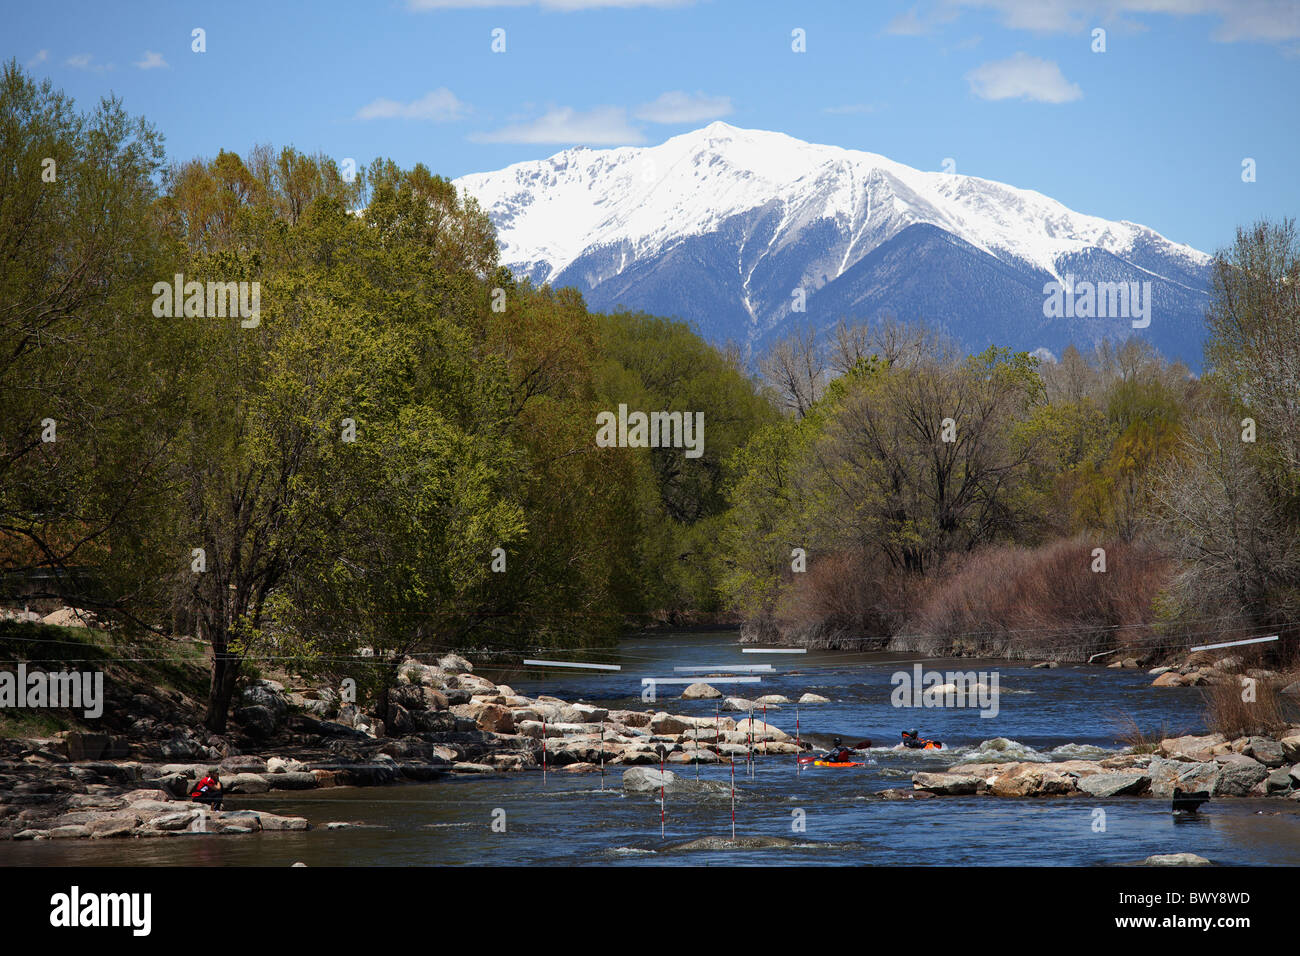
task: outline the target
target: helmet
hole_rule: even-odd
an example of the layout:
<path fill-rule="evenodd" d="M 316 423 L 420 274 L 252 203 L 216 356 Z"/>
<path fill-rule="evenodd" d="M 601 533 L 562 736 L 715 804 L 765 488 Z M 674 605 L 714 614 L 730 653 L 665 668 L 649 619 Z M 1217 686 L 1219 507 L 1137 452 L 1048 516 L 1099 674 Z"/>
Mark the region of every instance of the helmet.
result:
<path fill-rule="evenodd" d="M 833 741 L 833 745 L 838 747 L 842 744 L 841 737 L 836 736 Z"/>

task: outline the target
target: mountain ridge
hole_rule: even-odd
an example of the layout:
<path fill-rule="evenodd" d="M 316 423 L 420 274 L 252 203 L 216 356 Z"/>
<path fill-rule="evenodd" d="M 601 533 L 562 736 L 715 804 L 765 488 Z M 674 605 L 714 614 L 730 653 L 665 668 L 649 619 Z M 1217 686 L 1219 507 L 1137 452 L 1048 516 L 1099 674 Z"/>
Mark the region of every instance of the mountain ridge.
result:
<path fill-rule="evenodd" d="M 916 170 L 881 154 L 808 143 L 778 132 L 747 130 L 717 122 L 653 146 L 594 150 L 583 147 L 454 180 L 458 187 L 478 200 L 498 229 L 502 264 L 537 283 L 576 286 L 596 308 L 644 309 L 689 319 L 711 341 L 734 339 L 757 349 L 793 322 L 827 326 L 845 315 L 869 319 L 886 313 L 932 322 L 974 348 L 997 326 L 1016 348 L 1057 350 L 1076 338 L 1082 346 L 1134 333 L 1122 317 L 1064 328 L 1043 313 L 1046 282 L 1151 280 L 1162 311 L 1148 333 L 1158 347 L 1193 363 L 1199 362 L 1199 323 L 1207 300 L 1209 255 L 1129 220 L 1112 221 L 1078 212 L 1037 191 L 959 174 Z M 932 267 L 941 262 L 966 277 L 964 288 L 945 283 L 944 295 L 924 293 L 916 278 L 891 261 L 890 280 L 857 267 L 878 250 L 922 241 L 920 232 L 898 238 L 920 224 L 960 239 L 960 256 L 924 243 Z M 806 311 L 798 310 L 796 290 L 802 290 Z"/>

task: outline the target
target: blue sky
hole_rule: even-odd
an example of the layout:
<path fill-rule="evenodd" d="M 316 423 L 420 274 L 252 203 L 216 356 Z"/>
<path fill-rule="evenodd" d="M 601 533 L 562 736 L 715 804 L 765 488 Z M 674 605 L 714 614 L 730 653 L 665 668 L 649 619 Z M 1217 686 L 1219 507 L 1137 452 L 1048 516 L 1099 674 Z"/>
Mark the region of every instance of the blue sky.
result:
<path fill-rule="evenodd" d="M 87 105 L 111 91 L 161 129 L 174 159 L 268 142 L 365 162 L 379 155 L 454 176 L 546 156 L 572 145 L 653 144 L 716 119 L 840 146 L 875 151 L 920 169 L 952 169 L 1041 191 L 1079 211 L 1138 222 L 1209 252 L 1231 241 L 1235 225 L 1300 213 L 1300 0 L 933 0 L 919 3 L 747 0 L 396 0 L 234 3 L 167 2 L 7 4 L 1 51 Z M 192 29 L 206 31 L 206 53 L 192 52 Z M 1241 181 L 1245 158 L 1256 163 L 1256 182 Z M 791 50 L 795 29 L 805 31 L 806 53 Z M 1095 28 L 1105 29 L 1105 52 L 1093 52 Z M 504 29 L 505 53 L 491 50 L 496 28 Z"/>

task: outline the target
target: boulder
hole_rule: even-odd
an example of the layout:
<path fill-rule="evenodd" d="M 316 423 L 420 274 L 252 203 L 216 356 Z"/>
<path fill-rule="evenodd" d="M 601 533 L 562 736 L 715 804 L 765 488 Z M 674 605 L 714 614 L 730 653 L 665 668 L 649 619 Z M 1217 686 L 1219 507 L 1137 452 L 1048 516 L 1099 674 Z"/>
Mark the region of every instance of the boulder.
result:
<path fill-rule="evenodd" d="M 1249 740 L 1243 752 L 1246 756 L 1251 757 L 1270 768 L 1281 767 L 1285 761 L 1284 751 L 1280 742 L 1267 737 L 1259 736 L 1252 736 Z"/>
<path fill-rule="evenodd" d="M 256 755 L 237 755 L 224 758 L 219 764 L 219 768 L 222 772 L 259 774 L 267 772 L 267 763 L 265 759 Z"/>
<path fill-rule="evenodd" d="M 1297 781 L 1290 768 L 1283 767 L 1272 771 L 1264 780 L 1264 787 L 1267 795 L 1286 795 L 1297 786 Z"/>
<path fill-rule="evenodd" d="M 622 786 L 624 791 L 658 793 L 662 787 L 665 793 L 692 792 L 711 792 L 726 789 L 725 785 L 708 781 L 699 781 L 679 776 L 672 771 L 667 770 L 661 771 L 651 768 L 635 767 L 623 772 Z"/>
<path fill-rule="evenodd" d="M 68 759 L 75 761 L 89 761 L 105 759 L 118 759 L 126 756 L 128 752 L 128 745 L 126 741 L 104 733 L 92 733 L 71 731 L 64 738 Z"/>
<path fill-rule="evenodd" d="M 249 736 L 259 740 L 264 740 L 274 734 L 278 726 L 277 715 L 269 708 L 262 705 L 252 705 L 239 708 L 234 711 L 234 718 Z"/>
<path fill-rule="evenodd" d="M 757 718 L 737 720 L 736 733 L 752 734 L 755 740 L 767 740 L 786 741 L 790 740 L 790 736 L 778 728 Z"/>
<path fill-rule="evenodd" d="M 458 675 L 471 673 L 473 668 L 472 664 L 468 660 L 461 656 L 453 653 L 446 655 L 440 659 L 438 665 L 439 669 L 448 674 Z"/>
<path fill-rule="evenodd" d="M 1280 743 L 1285 760 L 1290 763 L 1300 763 L 1300 734 L 1289 734 L 1281 738 Z"/>
<path fill-rule="evenodd" d="M 667 735 L 679 735 L 691 729 L 692 724 L 683 719 L 661 712 L 654 715 L 648 726 L 654 734 Z"/>
<path fill-rule="evenodd" d="M 1172 798 L 1174 789 L 1178 788 L 1185 792 L 1198 791 L 1214 792 L 1220 772 L 1220 765 L 1212 760 L 1208 761 L 1192 762 L 1157 757 L 1152 759 L 1148 769 L 1151 777 L 1151 792 L 1154 797 Z"/>
<path fill-rule="evenodd" d="M 828 703 L 830 702 L 829 698 L 813 693 L 804 693 L 797 702 L 801 705 Z"/>
<path fill-rule="evenodd" d="M 977 776 L 952 773 L 921 773 L 913 774 L 913 788 L 941 795 L 959 795 L 974 794 L 985 786 L 984 780 Z"/>
<path fill-rule="evenodd" d="M 1169 670 L 1156 677 L 1152 684 L 1153 687 L 1179 687 L 1186 686 L 1187 682 L 1183 675 L 1173 670 Z"/>
<path fill-rule="evenodd" d="M 1196 762 L 1203 762 L 1212 759 L 1215 747 L 1225 743 L 1225 739 L 1220 733 L 1204 736 L 1191 735 L 1161 740 L 1158 749 L 1159 754 L 1164 757 Z"/>
<path fill-rule="evenodd" d="M 488 704 L 482 708 L 477 717 L 477 725 L 480 730 L 496 733 L 511 734 L 515 733 L 515 724 L 513 716 L 510 710 L 500 704 Z"/>
<path fill-rule="evenodd" d="M 721 705 L 721 710 L 725 711 L 742 712 L 748 712 L 755 709 L 755 705 L 753 701 L 744 698 L 734 697 L 727 697 Z"/>
<path fill-rule="evenodd" d="M 1217 795 L 1243 797 L 1249 796 L 1254 788 L 1269 776 L 1269 768 L 1262 763 L 1244 754 L 1220 755 L 1216 760 L 1221 768 L 1214 793 Z"/>
<path fill-rule="evenodd" d="M 584 724 L 599 723 L 609 719 L 610 713 L 607 709 L 581 703 L 576 703 L 560 709 L 560 721 L 566 723 Z"/>
<path fill-rule="evenodd" d="M 222 779 L 223 786 L 228 792 L 246 794 L 265 793 L 271 788 L 262 774 L 250 772 L 232 774 L 234 775 Z"/>
<path fill-rule="evenodd" d="M 989 788 L 994 795 L 1008 797 L 1030 797 L 1060 795 L 1076 792 L 1076 776 L 1040 764 L 1016 763 L 993 778 Z"/>
<path fill-rule="evenodd" d="M 686 687 L 680 696 L 684 699 L 714 699 L 722 697 L 722 693 L 710 685 L 704 682 L 696 682 Z"/>
<path fill-rule="evenodd" d="M 317 787 L 317 781 L 315 775 L 308 771 L 285 771 L 287 772 L 266 774 L 261 778 L 274 790 L 294 790 L 311 789 Z"/>
<path fill-rule="evenodd" d="M 1144 860 L 1142 865 L 1149 866 L 1205 866 L 1212 865 L 1208 859 L 1192 853 L 1178 853 L 1174 854 L 1160 854 L 1149 856 Z"/>
<path fill-rule="evenodd" d="M 783 695 L 779 694 L 764 695 L 755 699 L 754 703 L 760 707 L 764 705 L 771 707 L 790 703 L 789 699 Z"/>
<path fill-rule="evenodd" d="M 1148 774 L 1132 772 L 1118 772 L 1116 773 L 1098 773 L 1079 778 L 1076 782 L 1076 787 L 1081 791 L 1094 797 L 1105 798 L 1138 795 L 1149 789 L 1151 779 Z"/>

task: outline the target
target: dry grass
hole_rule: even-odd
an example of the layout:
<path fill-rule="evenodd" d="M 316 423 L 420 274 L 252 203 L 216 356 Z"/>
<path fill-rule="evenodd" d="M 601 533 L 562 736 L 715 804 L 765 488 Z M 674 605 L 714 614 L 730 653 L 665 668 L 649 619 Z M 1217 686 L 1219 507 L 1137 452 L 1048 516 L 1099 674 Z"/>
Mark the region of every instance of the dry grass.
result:
<path fill-rule="evenodd" d="M 1152 548 L 1120 542 L 1100 542 L 1077 537 L 1031 548 L 998 545 L 969 555 L 934 581 L 927 597 L 909 617 L 892 646 L 902 650 L 938 655 L 997 656 L 1016 658 L 1081 661 L 1098 652 L 1131 647 L 1137 657 L 1150 642 L 1155 602 L 1171 573 L 1170 563 Z M 1094 572 L 1092 550 L 1099 545 L 1106 547 L 1106 572 Z"/>
<path fill-rule="evenodd" d="M 1222 734 L 1227 739 L 1256 735 L 1274 735 L 1284 730 L 1296 720 L 1298 708 L 1295 701 L 1277 692 L 1295 677 L 1285 678 L 1281 681 L 1258 679 L 1253 681 L 1253 687 L 1243 681 L 1245 674 L 1236 671 L 1231 679 L 1206 687 L 1204 693 L 1206 722 L 1211 731 Z M 1253 699 L 1246 699 L 1252 695 L 1247 692 L 1253 690 Z"/>
<path fill-rule="evenodd" d="M 1166 721 L 1161 721 L 1159 728 L 1143 730 L 1130 714 L 1123 714 L 1115 719 L 1118 726 L 1116 740 L 1131 748 L 1134 753 L 1141 754 L 1154 753 L 1162 740 L 1186 735 L 1188 731 L 1184 729 L 1175 729 Z"/>

